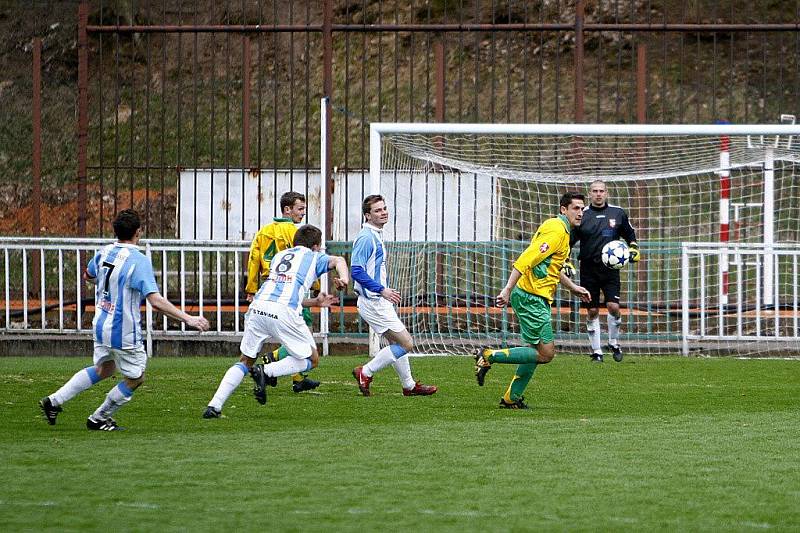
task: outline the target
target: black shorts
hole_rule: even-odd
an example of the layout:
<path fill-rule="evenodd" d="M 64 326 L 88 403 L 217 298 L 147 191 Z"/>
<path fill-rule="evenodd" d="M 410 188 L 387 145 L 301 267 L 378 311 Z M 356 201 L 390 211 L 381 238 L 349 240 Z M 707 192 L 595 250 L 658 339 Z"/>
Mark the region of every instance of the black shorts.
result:
<path fill-rule="evenodd" d="M 600 304 L 600 293 L 602 290 L 604 297 L 604 303 L 613 302 L 619 304 L 620 300 L 620 271 L 608 268 L 601 263 L 590 260 L 582 260 L 580 263 L 580 285 L 587 289 L 590 293 L 591 297 L 591 301 L 582 305 L 588 308 L 598 308 Z"/>

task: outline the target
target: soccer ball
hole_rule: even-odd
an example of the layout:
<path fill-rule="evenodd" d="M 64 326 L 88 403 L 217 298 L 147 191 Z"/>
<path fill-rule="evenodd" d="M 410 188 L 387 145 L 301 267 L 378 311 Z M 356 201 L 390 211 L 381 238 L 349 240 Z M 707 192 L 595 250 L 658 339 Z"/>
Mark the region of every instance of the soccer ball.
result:
<path fill-rule="evenodd" d="M 622 269 L 630 260 L 630 253 L 629 248 L 626 243 L 620 240 L 609 241 L 602 249 L 601 254 L 602 262 L 606 267 L 617 270 Z"/>

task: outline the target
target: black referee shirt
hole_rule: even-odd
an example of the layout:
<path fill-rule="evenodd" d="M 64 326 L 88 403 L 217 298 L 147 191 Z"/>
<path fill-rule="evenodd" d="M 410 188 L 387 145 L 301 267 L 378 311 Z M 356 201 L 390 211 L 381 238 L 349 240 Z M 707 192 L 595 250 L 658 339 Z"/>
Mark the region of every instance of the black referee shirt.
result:
<path fill-rule="evenodd" d="M 572 229 L 570 241 L 571 246 L 580 241 L 580 247 L 579 260 L 583 261 L 589 259 L 595 262 L 599 262 L 603 246 L 613 240 L 617 240 L 621 237 L 629 243 L 636 241 L 635 232 L 629 221 L 627 214 L 621 207 L 607 204 L 598 208 L 591 204 L 584 208 L 583 216 L 580 226 Z"/>

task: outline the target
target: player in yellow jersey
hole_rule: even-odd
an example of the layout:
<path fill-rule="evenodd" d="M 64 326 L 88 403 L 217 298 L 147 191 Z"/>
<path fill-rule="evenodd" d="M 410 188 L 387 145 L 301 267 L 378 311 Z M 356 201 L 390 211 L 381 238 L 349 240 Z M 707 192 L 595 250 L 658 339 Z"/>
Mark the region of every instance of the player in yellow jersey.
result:
<path fill-rule="evenodd" d="M 297 227 L 306 214 L 306 197 L 299 193 L 290 191 L 283 194 L 280 199 L 281 217 L 275 217 L 272 222 L 263 226 L 254 237 L 249 254 L 247 284 L 245 289 L 247 302 L 252 302 L 254 296 L 269 273 L 271 260 L 278 252 L 292 247 Z M 292 375 L 294 392 L 300 392 L 317 388 L 321 382 L 308 378 L 304 373 Z M 283 346 L 267 354 L 266 362 L 276 361 L 285 358 L 288 353 Z M 310 310 L 304 307 L 302 312 L 306 323 L 310 328 L 312 322 L 312 316 Z M 278 383 L 274 380 L 269 383 L 274 386 Z"/>
<path fill-rule="evenodd" d="M 551 319 L 551 307 L 559 281 L 584 302 L 590 299 L 589 291 L 573 282 L 565 271 L 570 252 L 570 230 L 580 224 L 583 213 L 585 198 L 581 193 L 567 192 L 560 198 L 560 214 L 544 222 L 537 230 L 528 247 L 515 262 L 506 284 L 496 298 L 496 305 L 503 308 L 510 302 L 519 323 L 522 339 L 530 346 L 502 349 L 482 348 L 475 356 L 476 363 L 475 370 L 478 385 L 483 386 L 486 374 L 494 363 L 519 365 L 509 387 L 500 401 L 500 407 L 514 409 L 527 409 L 523 395 L 537 365 L 550 362 L 556 356 Z"/>

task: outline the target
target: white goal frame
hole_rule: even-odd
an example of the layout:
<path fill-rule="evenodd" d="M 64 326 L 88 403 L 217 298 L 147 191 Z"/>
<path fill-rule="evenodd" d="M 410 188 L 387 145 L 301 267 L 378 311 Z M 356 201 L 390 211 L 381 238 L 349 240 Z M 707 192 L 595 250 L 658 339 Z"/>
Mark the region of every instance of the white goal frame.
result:
<path fill-rule="evenodd" d="M 615 136 L 685 136 L 690 135 L 722 137 L 727 136 L 748 136 L 748 144 L 750 139 L 761 140 L 758 144 L 764 148 L 763 256 L 764 264 L 764 287 L 771 287 L 773 272 L 772 263 L 775 251 L 774 234 L 774 187 L 772 165 L 773 142 L 766 137 L 774 137 L 774 144 L 785 138 L 789 144 L 794 136 L 800 136 L 800 125 L 790 124 L 754 124 L 746 125 L 724 124 L 702 125 L 656 124 L 637 125 L 575 124 L 496 124 L 474 123 L 394 123 L 377 122 L 370 124 L 369 193 L 381 194 L 382 137 L 391 134 L 417 134 L 534 135 Z M 729 206 L 727 198 L 721 198 L 720 203 L 719 221 L 721 226 L 729 223 Z M 370 353 L 374 354 L 379 347 L 377 336 L 370 332 Z M 720 153 L 720 175 L 725 176 L 727 153 Z M 727 255 L 724 242 L 719 242 L 726 259 L 719 261 L 727 276 Z M 764 304 L 769 304 L 770 291 L 766 291 Z M 689 352 L 684 338 L 683 353 Z"/>

